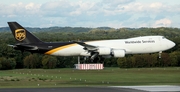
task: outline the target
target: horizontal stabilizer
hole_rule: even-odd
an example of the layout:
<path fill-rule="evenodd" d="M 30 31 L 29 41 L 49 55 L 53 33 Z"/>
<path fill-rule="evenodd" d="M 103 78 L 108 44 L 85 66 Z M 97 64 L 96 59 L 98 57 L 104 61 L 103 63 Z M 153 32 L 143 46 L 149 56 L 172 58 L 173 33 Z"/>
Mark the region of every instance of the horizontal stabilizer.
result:
<path fill-rule="evenodd" d="M 38 47 L 37 46 L 25 45 L 18 44 L 16 45 L 7 45 L 15 49 L 19 49 L 20 51 L 20 49 L 29 50 L 38 50 Z"/>

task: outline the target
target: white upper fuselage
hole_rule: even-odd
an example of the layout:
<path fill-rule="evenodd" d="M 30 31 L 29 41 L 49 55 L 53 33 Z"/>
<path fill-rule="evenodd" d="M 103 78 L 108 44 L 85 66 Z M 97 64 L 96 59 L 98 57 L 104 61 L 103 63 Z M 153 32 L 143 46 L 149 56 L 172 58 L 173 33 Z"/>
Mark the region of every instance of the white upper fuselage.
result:
<path fill-rule="evenodd" d="M 85 42 L 85 43 L 89 45 L 96 46 L 99 48 L 109 48 L 113 50 L 124 50 L 125 52 L 125 54 L 130 54 L 147 53 L 151 53 L 163 51 L 167 50 L 175 46 L 175 43 L 169 40 L 162 36 L 141 36 L 143 37 L 139 37 L 124 39 L 106 40 L 91 41 Z M 88 56 L 91 54 L 87 52 L 89 51 L 83 49 L 84 47 L 78 44 L 75 43 L 70 45 L 60 47 L 55 49 L 56 50 L 50 51 L 51 56 L 52 55 L 61 56 Z M 47 53 L 45 54 L 50 54 L 48 53 Z"/>

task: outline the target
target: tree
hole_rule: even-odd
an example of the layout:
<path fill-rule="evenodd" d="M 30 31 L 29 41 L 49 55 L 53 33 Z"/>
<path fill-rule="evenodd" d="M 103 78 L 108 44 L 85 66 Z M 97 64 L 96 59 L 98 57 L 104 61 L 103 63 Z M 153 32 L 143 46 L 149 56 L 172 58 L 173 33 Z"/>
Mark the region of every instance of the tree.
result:
<path fill-rule="evenodd" d="M 135 57 L 131 56 L 130 59 L 131 57 L 131 66 L 132 68 L 136 67 L 136 61 Z"/>
<path fill-rule="evenodd" d="M 168 53 L 163 53 L 162 52 L 160 61 L 162 66 L 165 67 L 166 67 L 170 65 L 170 58 Z"/>
<path fill-rule="evenodd" d="M 158 58 L 158 54 L 157 53 L 149 55 L 151 56 L 151 62 L 150 63 L 151 67 L 156 67 L 157 66 Z"/>
<path fill-rule="evenodd" d="M 178 51 L 174 51 L 176 52 L 173 52 L 169 54 L 171 62 L 170 63 L 171 66 L 178 66 L 178 64 L 180 61 L 180 52 Z"/>
<path fill-rule="evenodd" d="M 13 50 L 13 48 L 7 46 L 7 44 L 3 43 L 1 44 L 0 45 L 0 49 L 1 47 L 0 52 L 0 57 L 2 57 L 11 58 L 15 56 L 15 52 L 14 54 L 15 50 Z"/>
<path fill-rule="evenodd" d="M 27 68 L 40 68 L 41 65 L 40 60 L 41 60 L 38 56 L 37 54 L 31 54 L 27 56 L 24 58 L 24 67 Z"/>
<path fill-rule="evenodd" d="M 140 68 L 145 67 L 145 63 L 146 63 L 144 60 L 143 55 L 133 55 L 134 59 L 135 57 L 136 62 L 136 66 L 134 67 Z"/>
<path fill-rule="evenodd" d="M 8 58 L 7 61 L 8 62 L 10 63 L 10 67 L 7 68 L 9 69 L 14 69 L 16 65 L 16 62 L 14 58 Z"/>
<path fill-rule="evenodd" d="M 85 28 L 77 27 L 79 28 L 65 27 L 51 27 L 49 28 L 28 28 L 28 30 L 35 32 L 34 35 L 35 35 L 41 39 L 41 40 L 50 42 L 63 41 L 70 41 L 79 39 L 83 41 L 96 40 L 113 39 L 117 39 L 123 38 L 121 39 L 132 37 L 142 36 L 149 35 L 162 35 L 176 43 L 176 46 L 171 49 L 167 51 L 164 51 L 168 54 L 164 55 L 162 53 L 162 58 L 160 59 L 159 60 L 158 55 L 157 53 L 153 54 L 146 54 L 126 56 L 126 62 L 124 61 L 118 61 L 117 58 L 106 58 L 104 64 L 105 67 L 119 66 L 124 67 L 152 67 L 173 66 L 180 66 L 180 53 L 179 55 L 180 49 L 180 29 L 178 28 L 168 28 L 164 27 L 156 28 L 121 28 L 117 29 L 109 28 Z M 37 56 L 32 56 L 31 55 L 33 61 L 26 60 L 28 61 L 24 62 L 25 59 L 26 58 L 31 54 L 27 52 L 24 52 L 23 54 L 19 51 L 17 51 L 6 45 L 10 44 L 14 44 L 15 42 L 13 35 L 9 32 L 0 32 L 0 57 L 4 57 L 5 59 L 6 60 L 10 58 L 14 58 L 16 62 L 16 68 L 24 68 L 24 64 L 26 62 L 25 67 L 41 68 L 42 66 L 42 56 L 44 55 L 37 54 Z M 61 68 L 69 67 L 74 67 L 74 64 L 77 63 L 77 57 L 56 57 L 57 59 L 56 67 Z M 35 58 L 33 57 L 38 58 L 38 62 L 36 64 L 36 60 L 33 60 Z M 0 68 L 2 67 L 1 60 L 0 62 Z M 120 65 L 116 64 L 119 62 Z M 0 30 L 2 30 L 1 27 Z"/>
<path fill-rule="evenodd" d="M 3 61 L 4 63 L 5 59 L 4 57 L 0 57 L 0 68 L 1 70 L 3 65 L 2 64 Z"/>
<path fill-rule="evenodd" d="M 44 55 L 46 56 L 43 56 L 42 60 L 42 64 L 44 69 L 52 69 L 56 67 L 57 59 L 56 57 L 52 56 Z"/>
<path fill-rule="evenodd" d="M 13 69 L 15 68 L 16 64 L 16 62 L 14 58 L 7 58 L 9 59 L 2 57 L 0 59 L 0 69 L 4 70 Z"/>
<path fill-rule="evenodd" d="M 126 57 L 122 57 L 124 58 L 119 58 L 117 59 L 117 63 L 120 68 L 127 68 L 127 65 L 126 60 L 127 62 Z"/>

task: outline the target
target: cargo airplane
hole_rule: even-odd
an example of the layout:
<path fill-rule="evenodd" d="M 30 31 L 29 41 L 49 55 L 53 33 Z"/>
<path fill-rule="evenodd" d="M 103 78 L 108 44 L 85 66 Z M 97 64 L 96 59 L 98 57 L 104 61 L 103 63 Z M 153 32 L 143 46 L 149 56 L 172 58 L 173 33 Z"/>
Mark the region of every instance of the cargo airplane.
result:
<path fill-rule="evenodd" d="M 16 22 L 8 22 L 8 24 L 13 34 L 16 41 L 16 43 L 15 45 L 11 45 L 14 49 L 24 51 L 28 51 L 34 53 L 40 53 L 49 55 L 62 56 L 83 56 L 90 57 L 90 61 L 91 59 L 92 61 L 98 56 L 109 57 L 113 57 L 117 58 L 121 57 L 125 57 L 126 54 L 133 54 L 150 53 L 161 52 L 169 49 L 175 46 L 175 43 L 167 39 L 163 36 L 144 36 L 131 38 L 125 39 L 118 39 L 106 40 L 86 41 L 82 42 L 82 41 L 59 42 L 44 42 L 40 40 L 28 31 L 23 27 Z"/>

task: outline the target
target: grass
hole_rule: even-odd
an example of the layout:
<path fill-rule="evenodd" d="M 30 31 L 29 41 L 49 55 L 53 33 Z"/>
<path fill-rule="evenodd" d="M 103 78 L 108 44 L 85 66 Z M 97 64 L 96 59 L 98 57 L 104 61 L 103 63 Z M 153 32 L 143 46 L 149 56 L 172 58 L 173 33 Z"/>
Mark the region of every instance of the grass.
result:
<path fill-rule="evenodd" d="M 106 68 L 103 70 L 77 70 L 68 68 L 62 69 L 24 69 L 10 70 L 0 71 L 0 88 L 21 88 L 42 87 L 67 87 L 72 86 L 70 87 L 95 86 L 114 86 L 143 85 L 180 85 L 180 68 L 178 67 L 175 67 L 171 68 L 134 68 L 130 69 L 110 68 Z"/>

